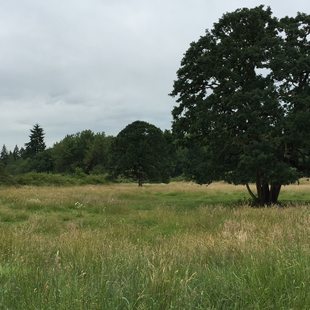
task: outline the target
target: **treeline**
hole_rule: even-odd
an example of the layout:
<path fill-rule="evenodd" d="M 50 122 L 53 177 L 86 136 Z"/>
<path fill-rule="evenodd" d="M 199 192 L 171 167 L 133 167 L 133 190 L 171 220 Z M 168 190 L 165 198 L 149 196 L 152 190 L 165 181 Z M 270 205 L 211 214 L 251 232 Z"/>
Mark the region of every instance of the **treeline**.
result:
<path fill-rule="evenodd" d="M 0 154 L 0 183 L 34 183 L 33 178 L 38 179 L 43 183 L 48 179 L 50 183 L 62 183 L 56 176 L 62 175 L 72 179 L 86 179 L 86 183 L 99 183 L 116 180 L 136 181 L 140 186 L 145 182 L 167 182 L 172 178 L 180 177 L 184 174 L 186 150 L 176 146 L 174 136 L 167 130 L 163 132 L 154 125 L 141 121 L 137 121 L 127 125 L 116 137 L 107 135 L 103 132 L 95 133 L 90 130 L 85 130 L 75 134 L 68 135 L 48 149 L 44 141 L 45 134 L 43 129 L 38 123 L 30 130 L 29 141 L 22 147 L 15 146 L 12 152 L 4 144 Z M 43 180 L 41 175 L 46 175 Z M 92 178 L 89 176 L 98 176 Z"/>

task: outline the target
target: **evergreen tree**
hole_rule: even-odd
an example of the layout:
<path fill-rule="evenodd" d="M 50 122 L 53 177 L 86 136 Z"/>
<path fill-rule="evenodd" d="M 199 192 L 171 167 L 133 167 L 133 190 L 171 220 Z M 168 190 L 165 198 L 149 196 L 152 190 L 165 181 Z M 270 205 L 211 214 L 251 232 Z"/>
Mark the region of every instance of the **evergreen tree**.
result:
<path fill-rule="evenodd" d="M 40 126 L 39 124 L 35 124 L 31 130 L 30 129 L 30 134 L 29 136 L 30 140 L 29 142 L 25 144 L 25 153 L 26 157 L 32 157 L 45 150 L 46 146 L 44 140 L 44 135 L 45 135 L 43 130 Z"/>
<path fill-rule="evenodd" d="M 20 151 L 17 145 L 15 145 L 12 155 L 14 160 L 16 160 L 20 158 Z"/>
<path fill-rule="evenodd" d="M 5 166 L 7 163 L 9 158 L 9 154 L 5 145 L 3 145 L 0 155 L 0 159 L 1 161 Z"/>

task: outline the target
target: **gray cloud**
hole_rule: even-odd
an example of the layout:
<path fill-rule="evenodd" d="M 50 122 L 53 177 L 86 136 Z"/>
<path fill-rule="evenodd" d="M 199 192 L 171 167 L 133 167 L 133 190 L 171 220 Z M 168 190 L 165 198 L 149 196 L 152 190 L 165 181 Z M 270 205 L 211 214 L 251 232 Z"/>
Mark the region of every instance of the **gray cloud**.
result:
<path fill-rule="evenodd" d="M 234 10 L 239 7 L 260 5 L 262 1 L 243 1 L 161 0 L 155 1 L 131 0 L 65 0 L 12 0 L 0 2 L 0 109 L 0 144 L 4 143 L 11 148 L 16 144 L 23 145 L 28 139 L 29 130 L 35 122 L 41 123 L 46 133 L 47 144 L 51 145 L 68 134 L 87 129 L 115 134 L 130 122 L 139 119 L 148 121 L 164 129 L 170 128 L 173 99 L 168 96 L 180 61 L 190 42 L 195 40 L 225 12 Z M 310 4 L 308 0 L 289 2 L 275 0 L 262 2 L 271 6 L 276 16 L 295 15 L 297 11 L 309 12 Z"/>

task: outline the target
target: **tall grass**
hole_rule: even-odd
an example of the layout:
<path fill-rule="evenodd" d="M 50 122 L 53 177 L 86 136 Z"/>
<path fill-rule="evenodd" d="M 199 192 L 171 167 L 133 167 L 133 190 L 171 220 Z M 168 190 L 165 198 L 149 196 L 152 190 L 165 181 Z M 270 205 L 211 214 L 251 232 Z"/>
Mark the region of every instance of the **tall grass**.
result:
<path fill-rule="evenodd" d="M 39 187 L 0 188 L 0 309 L 310 309 L 310 298 L 308 292 L 310 285 L 310 212 L 306 202 L 310 200 L 309 185 L 293 186 L 284 190 L 282 200 L 290 201 L 292 197 L 301 197 L 300 205 L 296 207 L 254 209 L 240 203 L 247 198 L 243 187 L 234 187 L 224 184 L 215 184 L 209 187 L 203 187 L 187 183 L 177 183 L 168 185 L 150 185 L 141 189 L 129 184 L 59 188 L 55 187 Z"/>

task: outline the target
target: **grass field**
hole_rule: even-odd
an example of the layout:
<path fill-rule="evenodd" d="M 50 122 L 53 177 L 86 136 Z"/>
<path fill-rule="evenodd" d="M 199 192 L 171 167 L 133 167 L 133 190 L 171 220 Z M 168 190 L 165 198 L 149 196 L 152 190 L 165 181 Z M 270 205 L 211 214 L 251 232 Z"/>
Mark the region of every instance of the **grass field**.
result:
<path fill-rule="evenodd" d="M 0 309 L 310 309 L 310 184 L 305 179 L 299 186 L 293 185 L 284 188 L 280 197 L 286 207 L 251 208 L 246 204 L 248 197 L 245 188 L 218 183 L 207 187 L 186 183 L 172 183 L 168 185 L 149 185 L 139 188 L 134 184 L 64 187 L 0 187 Z"/>

